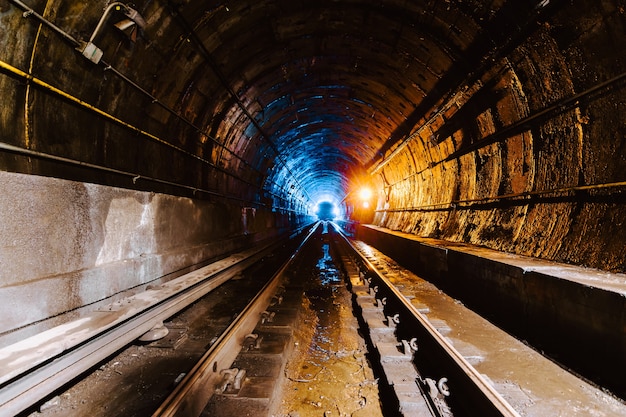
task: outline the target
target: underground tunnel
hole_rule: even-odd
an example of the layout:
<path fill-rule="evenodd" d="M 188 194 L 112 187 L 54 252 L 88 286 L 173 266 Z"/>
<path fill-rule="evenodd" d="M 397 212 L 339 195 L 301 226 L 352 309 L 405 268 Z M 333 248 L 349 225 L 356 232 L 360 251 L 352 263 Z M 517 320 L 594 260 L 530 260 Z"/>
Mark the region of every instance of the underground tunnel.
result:
<path fill-rule="evenodd" d="M 133 3 L 94 0 L 0 0 L 0 370 L 0 410 L 13 400 L 8 389 L 22 375 L 25 359 L 6 365 L 14 353 L 45 335 L 128 297 L 135 297 L 234 255 L 305 231 L 320 220 L 331 220 L 351 238 L 368 245 L 468 307 L 621 403 L 626 399 L 626 173 L 626 2 L 622 0 L 317 0 L 137 0 Z M 74 342 L 69 335 L 54 354 L 37 353 L 32 367 L 51 362 Z"/>

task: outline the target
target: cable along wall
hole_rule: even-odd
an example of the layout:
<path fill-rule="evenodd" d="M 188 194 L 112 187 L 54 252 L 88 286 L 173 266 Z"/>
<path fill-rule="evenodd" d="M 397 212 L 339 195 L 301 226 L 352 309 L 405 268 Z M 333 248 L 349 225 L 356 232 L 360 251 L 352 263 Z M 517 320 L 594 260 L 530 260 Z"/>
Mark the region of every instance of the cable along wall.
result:
<path fill-rule="evenodd" d="M 457 96 L 446 104 L 447 111 L 420 127 L 421 132 L 380 170 L 380 194 L 375 224 L 422 236 L 476 244 L 504 251 L 614 271 L 624 272 L 626 264 L 615 230 L 623 225 L 626 215 L 623 209 L 626 178 L 616 170 L 625 163 L 621 149 L 624 139 L 624 123 L 615 112 L 624 106 L 626 73 L 618 71 L 624 68 L 623 59 L 617 59 L 610 74 L 598 63 L 614 55 L 605 49 L 607 56 L 588 64 L 580 64 L 598 55 L 597 44 L 604 41 L 614 43 L 615 25 L 607 25 L 604 30 L 572 36 L 577 19 L 586 22 L 618 19 L 621 12 L 608 6 L 589 5 L 581 15 L 571 16 L 573 10 L 567 9 L 550 23 L 546 23 L 500 61 L 465 95 Z M 569 34 L 568 44 L 561 36 L 565 33 Z M 596 74 L 588 74 L 592 67 Z"/>

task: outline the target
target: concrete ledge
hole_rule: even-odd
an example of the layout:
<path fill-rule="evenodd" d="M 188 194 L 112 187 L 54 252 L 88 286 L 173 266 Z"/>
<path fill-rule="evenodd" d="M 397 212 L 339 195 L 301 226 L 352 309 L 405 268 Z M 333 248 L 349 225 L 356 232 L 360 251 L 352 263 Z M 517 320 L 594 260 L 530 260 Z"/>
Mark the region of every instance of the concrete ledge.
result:
<path fill-rule="evenodd" d="M 180 252 L 164 254 L 144 254 L 136 258 L 104 264 L 92 268 L 30 280 L 19 284 L 0 288 L 0 298 L 9 302 L 0 304 L 0 314 L 4 318 L 0 327 L 0 334 L 33 323 L 100 301 L 164 276 L 191 264 L 197 263 L 203 259 L 207 259 L 215 251 L 210 248 L 186 248 L 187 252 Z M 48 293 L 49 297 L 44 298 L 40 295 Z M 184 262 L 194 258 L 194 262 Z"/>
<path fill-rule="evenodd" d="M 45 277 L 15 285 L 0 288 L 0 299 L 5 301 L 0 304 L 0 316 L 4 318 L 0 324 L 0 348 L 65 322 L 97 308 L 101 305 L 134 295 L 144 290 L 148 284 L 155 285 L 163 283 L 195 270 L 230 254 L 241 248 L 269 240 L 261 236 L 247 235 L 218 241 L 192 247 L 179 247 L 174 250 L 158 254 L 144 254 L 135 258 L 104 264 L 93 268 Z"/>
<path fill-rule="evenodd" d="M 235 265 L 247 267 L 258 259 L 272 245 L 268 244 L 234 254 L 189 273 L 134 295 L 122 299 L 87 313 L 81 317 L 64 323 L 30 337 L 0 348 L 0 385 L 34 368 L 38 365 L 65 353 L 72 355 L 72 350 L 122 324 L 136 319 L 123 335 L 128 338 L 127 343 L 140 336 L 159 322 L 181 310 L 232 278 L 238 272 L 231 269 Z M 68 361 L 68 367 L 86 359 L 81 352 L 76 357 L 76 362 Z M 100 344 L 97 349 L 110 349 L 110 342 Z M 105 356 L 109 355 L 116 350 L 110 350 Z M 93 351 L 88 356 L 96 356 Z M 121 337 L 115 337 L 116 342 Z"/>
<path fill-rule="evenodd" d="M 622 378 L 626 371 L 626 275 L 611 273 L 500 252 L 485 248 L 428 238 L 423 238 L 370 225 L 361 225 L 357 231 L 357 238 L 375 247 L 424 279 L 428 280 L 517 337 L 544 351 L 559 362 L 626 398 L 626 381 Z"/>
<path fill-rule="evenodd" d="M 129 296 L 144 289 L 147 284 L 165 282 L 230 254 L 291 232 L 293 226 L 286 217 L 268 210 L 243 210 L 239 203 L 199 200 L 182 197 L 39 176 L 0 171 L 0 219 L 0 347 L 71 319 L 106 302 Z"/>

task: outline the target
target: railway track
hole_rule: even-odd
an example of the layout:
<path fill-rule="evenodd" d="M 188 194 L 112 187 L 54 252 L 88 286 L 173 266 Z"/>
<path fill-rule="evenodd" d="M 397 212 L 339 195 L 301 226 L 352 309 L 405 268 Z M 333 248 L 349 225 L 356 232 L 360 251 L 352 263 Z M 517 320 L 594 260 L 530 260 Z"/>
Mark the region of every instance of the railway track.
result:
<path fill-rule="evenodd" d="M 291 256 L 263 287 L 259 293 L 249 302 L 243 310 L 180 383 L 157 410 L 153 413 L 153 417 L 172 417 L 176 416 L 191 417 L 200 416 L 215 392 L 222 393 L 230 389 L 240 390 L 245 378 L 246 373 L 245 369 L 232 368 L 231 366 L 241 350 L 255 346 L 259 340 L 259 334 L 254 332 L 256 326 L 274 321 L 275 312 L 267 310 L 275 299 L 277 304 L 282 304 L 282 294 L 283 290 L 279 292 L 279 286 L 285 282 L 285 272 L 316 229 L 314 226 Z"/>
<path fill-rule="evenodd" d="M 0 415 L 44 416 L 65 415 L 97 417 L 115 415 L 138 416 L 244 416 L 346 415 L 389 416 L 497 416 L 590 415 L 593 397 L 601 405 L 597 416 L 618 416 L 626 410 L 619 402 L 586 388 L 578 379 L 560 373 L 542 362 L 540 367 L 562 379 L 563 386 L 580 385 L 567 399 L 556 398 L 553 392 L 529 394 L 522 376 L 507 373 L 507 391 L 475 368 L 476 361 L 458 351 L 442 329 L 424 314 L 424 307 L 414 299 L 415 292 L 397 280 L 379 255 L 371 254 L 367 246 L 349 239 L 332 223 L 321 222 L 289 241 L 235 255 L 151 290 L 159 294 L 158 302 L 133 308 L 132 318 L 121 307 L 127 300 L 102 313 L 118 319 L 107 328 L 99 328 L 83 340 L 71 337 L 75 344 L 56 356 L 50 356 L 15 376 L 4 374 L 0 391 Z M 316 350 L 319 356 L 304 365 L 305 377 L 289 377 L 287 369 L 299 343 L 301 356 Z M 138 337 L 155 330 L 155 323 L 170 330 L 170 341 L 137 342 Z M 552 413 L 550 408 L 536 406 L 541 402 L 572 405 L 579 412 Z M 363 348 L 346 348 L 348 332 L 364 336 Z M 324 315 L 346 311 L 356 321 L 353 330 L 349 321 L 329 319 Z M 307 326 L 324 333 L 307 341 L 295 336 Z M 334 373 L 330 360 L 357 370 L 348 374 Z M 519 342 L 510 351 L 526 361 Z M 91 354 L 82 350 L 99 343 L 101 350 Z M 539 355 L 534 352 L 527 363 L 537 363 Z M 20 386 L 33 386 L 15 396 Z M 523 387 L 512 395 L 511 386 Z M 329 398 L 345 390 L 344 397 Z M 321 271 L 335 278 L 320 277 Z M 333 332 L 338 342 L 329 341 Z M 520 402 L 519 391 L 527 394 Z M 41 375 L 53 375 L 35 382 Z M 367 360 L 360 354 L 368 349 Z M 508 365 L 494 362 L 498 368 Z M 362 374 L 362 380 L 351 379 Z"/>
<path fill-rule="evenodd" d="M 19 342 L 0 349 L 0 416 L 11 416 L 25 412 L 60 389 L 88 372 L 111 356 L 148 334 L 162 331 L 164 321 L 187 308 L 257 263 L 278 252 L 285 243 L 281 241 L 237 253 L 192 272 L 162 284 L 150 286 L 142 293 L 121 299 L 97 309 L 65 324 L 53 328 Z M 296 239 L 296 233 L 290 239 Z"/>
<path fill-rule="evenodd" d="M 360 314 L 368 329 L 370 342 L 378 352 L 387 381 L 393 388 L 399 403 L 399 409 L 404 415 L 421 416 L 447 416 L 469 415 L 492 416 L 520 416 L 513 408 L 494 388 L 439 332 L 410 301 L 410 297 L 404 294 L 341 233 L 342 239 L 337 242 L 343 257 L 343 264 L 351 269 L 347 272 Z"/>
<path fill-rule="evenodd" d="M 347 274 L 351 279 L 351 288 L 356 297 L 362 319 L 368 324 L 370 341 L 377 351 L 387 381 L 393 388 L 400 414 L 410 416 L 436 416 L 447 417 L 463 415 L 499 416 L 514 417 L 519 415 L 471 365 L 454 349 L 393 284 L 368 261 L 336 227 L 330 230 L 336 253 L 342 254 L 341 265 L 346 268 L 356 265 L 358 270 Z M 193 369 L 153 416 L 199 416 L 212 396 L 213 391 L 205 388 L 231 384 L 240 389 L 245 376 L 240 369 L 229 368 L 247 338 L 262 319 L 260 315 L 268 306 L 290 263 L 286 263 L 254 301 L 250 304 L 215 345 Z M 434 379 L 426 376 L 417 369 L 423 367 L 439 376 Z M 217 365 L 227 363 L 227 368 Z M 453 389 L 454 395 L 449 401 Z"/>

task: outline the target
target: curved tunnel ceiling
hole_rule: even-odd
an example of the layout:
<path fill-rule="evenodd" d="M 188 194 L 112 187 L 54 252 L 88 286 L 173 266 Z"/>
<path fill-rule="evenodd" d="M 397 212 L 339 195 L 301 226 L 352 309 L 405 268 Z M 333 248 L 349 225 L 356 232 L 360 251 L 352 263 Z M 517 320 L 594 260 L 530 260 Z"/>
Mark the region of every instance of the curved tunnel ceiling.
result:
<path fill-rule="evenodd" d="M 268 173 L 263 185 L 270 193 L 309 203 L 330 198 L 339 202 L 384 153 L 409 135 L 449 92 L 467 79 L 478 64 L 518 29 L 508 18 L 515 16 L 515 22 L 524 22 L 536 16 L 536 10 L 528 2 L 428 1 L 349 1 L 288 1 L 191 2 L 184 4 L 170 4 L 175 23 L 182 32 L 168 66 L 175 67 L 177 61 L 194 62 L 183 69 L 190 76 L 185 81 L 183 103 L 189 103 L 190 112 L 202 115 L 211 133 L 249 160 L 256 170 Z M 179 73 L 164 73 L 161 84 L 180 83 Z M 195 96 L 211 94 L 199 109 Z"/>
<path fill-rule="evenodd" d="M 371 181 L 367 174 L 451 97 L 484 74 L 500 52 L 535 29 L 542 13 L 558 1 L 468 0 L 315 1 L 269 0 L 252 2 L 235 0 L 223 1 L 170 0 L 166 2 L 145 1 L 134 6 L 146 22 L 135 43 L 128 43 L 111 27 L 122 18 L 123 7 L 116 6 L 93 41 L 102 49 L 107 62 L 158 99 L 157 104 L 132 97 L 112 81 L 98 80 L 99 74 L 82 61 L 78 66 L 66 58 L 56 65 L 48 48 L 52 47 L 60 57 L 68 53 L 44 32 L 42 39 L 34 42 L 33 58 L 22 58 L 37 70 L 39 61 L 47 72 L 53 65 L 79 97 L 121 115 L 157 121 L 165 141 L 176 143 L 224 175 L 216 180 L 219 193 L 299 211 L 324 198 L 340 202 L 358 183 Z M 79 40 L 88 39 L 89 28 L 96 26 L 106 6 L 123 3 L 99 2 L 40 1 L 31 6 Z M 85 74 L 80 71 L 91 71 L 90 77 L 101 84 L 98 91 L 87 82 L 79 84 Z M 38 39 L 35 31 L 20 37 Z M 25 9 L 21 1 L 11 0 L 17 6 Z M 169 107 L 165 113 L 159 105 L 163 103 Z"/>
<path fill-rule="evenodd" d="M 624 271 L 623 242 L 614 237 L 612 226 L 626 221 L 622 207 L 626 159 L 623 155 L 626 64 L 624 26 L 626 11 L 623 1 L 509 0 L 274 0 L 244 1 L 145 0 L 132 5 L 147 23 L 133 43 L 112 27 L 123 17 L 123 4 L 109 1 L 33 0 L 27 4 L 42 16 L 36 18 L 20 0 L 0 1 L 0 43 L 8 53 L 1 62 L 0 92 L 17 105 L 4 107 L 0 115 L 4 147 L 24 158 L 1 154 L 0 164 L 18 171 L 186 196 L 205 196 L 223 205 L 259 207 L 279 213 L 277 219 L 306 219 L 312 204 L 322 199 L 340 202 L 363 182 L 374 186 L 376 203 L 372 224 L 417 235 L 484 245 L 498 250 Z M 93 42 L 105 53 L 98 66 L 78 54 L 108 5 L 118 5 Z M 30 155 L 75 164 L 67 170 L 29 161 Z M 75 171 L 85 164 L 92 164 L 94 172 Z M 49 23 L 69 34 L 59 34 Z"/>

